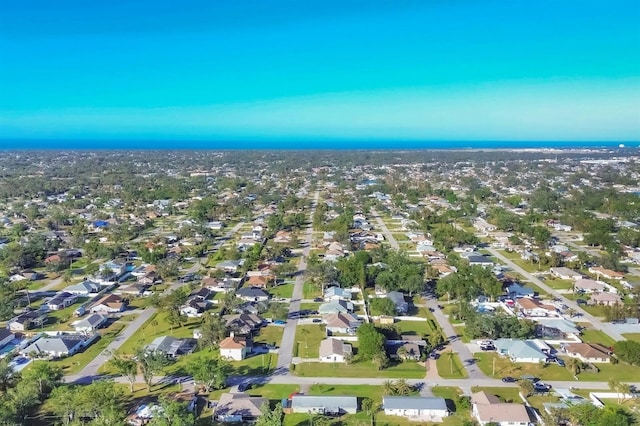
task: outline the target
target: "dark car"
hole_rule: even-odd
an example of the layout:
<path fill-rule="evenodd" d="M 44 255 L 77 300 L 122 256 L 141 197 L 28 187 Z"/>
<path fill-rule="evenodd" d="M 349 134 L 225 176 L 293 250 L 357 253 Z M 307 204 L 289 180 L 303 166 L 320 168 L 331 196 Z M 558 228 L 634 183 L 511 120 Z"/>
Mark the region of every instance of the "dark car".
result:
<path fill-rule="evenodd" d="M 507 383 L 514 383 L 518 380 L 517 379 L 513 377 L 507 376 L 502 378 L 502 382 Z"/>
<path fill-rule="evenodd" d="M 558 358 L 556 358 L 555 361 L 559 366 L 564 367 L 565 367 L 566 364 L 565 363 L 562 359 Z"/>
<path fill-rule="evenodd" d="M 551 388 L 551 385 L 545 384 L 541 382 L 537 382 L 535 383 L 534 384 L 534 388 L 536 392 L 549 392 Z"/>
<path fill-rule="evenodd" d="M 320 323 L 322 320 L 319 318 L 315 318 L 311 321 L 314 323 Z"/>
<path fill-rule="evenodd" d="M 586 305 L 587 303 L 587 301 L 583 299 L 577 299 L 576 302 L 578 305 Z"/>
<path fill-rule="evenodd" d="M 316 302 L 323 302 L 324 300 L 323 298 L 317 297 L 318 298 L 314 298 L 313 301 Z"/>
<path fill-rule="evenodd" d="M 243 392 L 250 389 L 251 388 L 251 384 L 247 383 L 242 383 L 238 385 L 238 391 Z"/>

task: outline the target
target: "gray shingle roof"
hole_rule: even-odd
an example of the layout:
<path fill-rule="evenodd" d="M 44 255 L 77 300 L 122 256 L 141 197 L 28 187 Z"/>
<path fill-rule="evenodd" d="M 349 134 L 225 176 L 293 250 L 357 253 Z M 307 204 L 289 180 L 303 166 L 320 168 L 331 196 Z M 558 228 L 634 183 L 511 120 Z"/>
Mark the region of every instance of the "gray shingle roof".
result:
<path fill-rule="evenodd" d="M 384 409 L 411 409 L 434 410 L 447 410 L 447 407 L 445 399 L 440 397 L 418 397 L 396 396 L 385 396 L 383 399 L 383 405 Z"/>
<path fill-rule="evenodd" d="M 341 409 L 345 411 L 351 409 L 357 409 L 358 406 L 357 397 L 353 396 L 324 396 L 302 395 L 293 395 L 291 402 L 292 408 L 306 409 L 323 408 L 327 411 L 332 412 L 337 412 Z"/>

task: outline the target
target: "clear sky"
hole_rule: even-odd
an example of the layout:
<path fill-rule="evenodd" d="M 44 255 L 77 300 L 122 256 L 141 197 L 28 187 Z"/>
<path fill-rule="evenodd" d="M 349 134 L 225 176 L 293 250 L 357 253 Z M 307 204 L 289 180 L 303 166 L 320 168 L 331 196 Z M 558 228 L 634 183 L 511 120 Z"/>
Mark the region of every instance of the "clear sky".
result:
<path fill-rule="evenodd" d="M 449 0 L 272 0 L 268 1 L 164 0 L 4 0 L 0 11 L 0 139 L 58 138 L 107 139 L 341 140 L 403 139 L 410 140 L 533 140 L 640 141 L 640 0 L 539 0 L 535 1 Z"/>

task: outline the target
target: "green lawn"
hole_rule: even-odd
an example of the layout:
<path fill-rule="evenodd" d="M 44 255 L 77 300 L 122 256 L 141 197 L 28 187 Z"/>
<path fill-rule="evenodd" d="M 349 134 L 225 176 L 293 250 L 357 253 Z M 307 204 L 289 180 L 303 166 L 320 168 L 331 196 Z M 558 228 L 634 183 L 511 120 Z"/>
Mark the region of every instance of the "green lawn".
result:
<path fill-rule="evenodd" d="M 48 311 L 48 318 L 47 320 L 49 324 L 42 329 L 45 330 L 49 330 L 53 329 L 58 330 L 71 330 L 71 327 L 67 324 L 62 324 L 74 319 L 73 314 L 76 309 L 89 299 L 85 297 L 81 297 L 83 298 L 78 298 L 76 303 L 64 309 L 52 311 Z"/>
<path fill-rule="evenodd" d="M 626 364 L 626 363 L 620 363 L 615 365 L 611 364 L 595 364 L 601 372 L 595 373 L 583 372 L 578 375 L 579 381 L 601 381 L 606 382 L 611 379 L 634 382 L 640 381 L 640 368 Z"/>
<path fill-rule="evenodd" d="M 269 289 L 269 293 L 274 297 L 281 298 L 291 298 L 293 293 L 294 284 L 292 283 L 288 283 L 290 284 L 283 284 Z"/>
<path fill-rule="evenodd" d="M 255 343 L 260 343 L 273 344 L 279 347 L 282 337 L 284 328 L 277 326 L 267 326 L 262 328 L 261 327 L 259 334 L 254 340 Z"/>
<path fill-rule="evenodd" d="M 200 326 L 201 320 L 197 318 L 190 318 L 181 326 L 176 326 L 172 328 L 168 322 L 166 313 L 161 312 L 155 314 L 126 341 L 117 352 L 124 354 L 134 354 L 137 348 L 141 346 L 146 346 L 156 338 L 161 336 L 168 335 L 178 338 L 185 338 L 193 336 L 193 330 Z"/>
<path fill-rule="evenodd" d="M 116 322 L 105 329 L 100 331 L 101 337 L 83 351 L 67 358 L 49 361 L 53 364 L 62 368 L 65 374 L 75 374 L 81 370 L 111 343 L 126 325 Z"/>
<path fill-rule="evenodd" d="M 519 390 L 517 386 L 511 387 L 481 387 L 475 386 L 471 388 L 472 393 L 475 393 L 483 391 L 496 396 L 502 401 L 510 403 L 521 403 L 522 401 L 519 395 Z"/>
<path fill-rule="evenodd" d="M 538 272 L 539 271 L 537 263 L 530 263 L 532 262 L 522 260 L 520 254 L 516 252 L 508 252 L 504 250 L 499 250 L 498 252 L 508 259 L 512 261 L 526 271 L 530 273 Z"/>
<path fill-rule="evenodd" d="M 573 289 L 574 281 L 572 280 L 554 279 L 550 278 L 545 281 L 545 282 L 548 286 L 556 290 L 569 290 Z"/>
<path fill-rule="evenodd" d="M 453 326 L 457 334 L 464 343 L 470 343 L 471 340 L 469 336 L 467 336 L 465 330 L 466 330 L 466 326 L 456 325 Z"/>
<path fill-rule="evenodd" d="M 334 363 L 303 363 L 296 366 L 294 374 L 307 377 L 373 377 L 388 378 L 392 379 L 397 378 L 424 378 L 426 374 L 425 367 L 415 362 L 405 362 L 397 364 L 383 370 L 378 370 L 376 366 L 369 361 L 350 364 L 349 365 Z"/>
<path fill-rule="evenodd" d="M 400 320 L 394 324 L 400 334 L 424 336 L 430 335 L 433 331 L 429 325 L 427 321 L 410 321 Z"/>
<path fill-rule="evenodd" d="M 296 330 L 294 344 L 297 344 L 297 356 L 304 358 L 318 358 L 319 354 L 319 348 L 320 342 L 327 336 L 322 325 L 299 325 Z M 294 356 L 296 352 L 294 347 Z M 309 333 L 305 335 L 305 331 Z"/>
<path fill-rule="evenodd" d="M 587 312 L 592 315 L 596 317 L 603 318 L 605 317 L 605 307 L 601 305 L 585 305 L 581 307 Z"/>
<path fill-rule="evenodd" d="M 309 282 L 304 282 L 303 285 L 303 298 L 306 299 L 313 299 L 317 297 L 321 297 L 322 296 L 320 287 L 314 285 Z"/>
<path fill-rule="evenodd" d="M 439 376 L 445 379 L 459 379 L 467 377 L 467 373 L 463 366 L 461 361 L 457 353 L 452 352 L 452 356 L 449 356 L 449 353 L 446 352 L 441 354 L 441 355 L 436 362 Z"/>
<path fill-rule="evenodd" d="M 622 334 L 626 339 L 638 342 L 640 342 L 640 333 L 626 333 Z"/>
<path fill-rule="evenodd" d="M 581 334 L 581 338 L 584 342 L 589 343 L 597 343 L 602 345 L 606 347 L 612 346 L 616 341 L 602 331 L 593 329 L 586 329 L 588 330 L 583 330 Z"/>
<path fill-rule="evenodd" d="M 518 378 L 523 375 L 532 375 L 540 378 L 544 380 L 570 381 L 575 380 L 568 369 L 554 364 L 549 364 L 544 367 L 538 364 L 530 363 L 513 363 L 507 358 L 500 357 L 497 353 L 474 353 L 479 369 L 491 378 L 493 369 L 493 361 L 495 358 L 495 378 L 510 376 Z"/>

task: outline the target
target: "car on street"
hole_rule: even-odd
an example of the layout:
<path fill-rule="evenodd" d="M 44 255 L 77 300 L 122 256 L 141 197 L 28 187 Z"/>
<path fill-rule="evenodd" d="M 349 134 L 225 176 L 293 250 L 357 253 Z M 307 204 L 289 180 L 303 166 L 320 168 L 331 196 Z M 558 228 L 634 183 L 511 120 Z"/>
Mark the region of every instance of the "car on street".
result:
<path fill-rule="evenodd" d="M 323 302 L 324 300 L 323 298 L 317 297 L 318 298 L 314 298 L 313 301 L 316 302 Z"/>
<path fill-rule="evenodd" d="M 534 388 L 536 392 L 549 392 L 552 387 L 551 385 L 546 384 L 542 382 L 537 382 L 535 383 L 534 384 Z"/>
<path fill-rule="evenodd" d="M 251 384 L 247 383 L 242 383 L 238 385 L 238 390 L 239 392 L 243 392 L 250 389 L 251 388 Z"/>
<path fill-rule="evenodd" d="M 311 321 L 314 323 L 320 323 L 322 320 L 319 318 L 315 318 Z"/>
<path fill-rule="evenodd" d="M 507 383 L 514 383 L 518 380 L 517 379 L 513 377 L 507 376 L 502 378 L 502 382 Z"/>
<path fill-rule="evenodd" d="M 556 358 L 555 361 L 559 366 L 564 367 L 565 367 L 566 364 L 565 364 L 564 360 L 560 359 L 561 358 Z"/>

